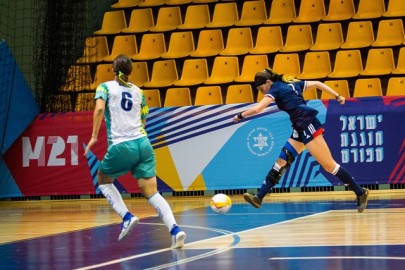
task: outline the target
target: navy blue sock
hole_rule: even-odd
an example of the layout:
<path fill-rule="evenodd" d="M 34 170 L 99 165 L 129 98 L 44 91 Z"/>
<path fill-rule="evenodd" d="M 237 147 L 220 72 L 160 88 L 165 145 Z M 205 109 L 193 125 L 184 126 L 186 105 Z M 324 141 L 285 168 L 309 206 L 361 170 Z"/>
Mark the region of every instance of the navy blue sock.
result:
<path fill-rule="evenodd" d="M 175 223 L 174 225 L 170 232 L 171 235 L 176 235 L 180 230 L 180 229 Z"/>
<path fill-rule="evenodd" d="M 261 200 L 266 196 L 266 194 L 270 192 L 273 187 L 277 184 L 276 182 L 276 178 L 279 177 L 279 166 L 274 165 L 272 170 L 270 170 L 258 192 L 257 195 Z"/>
<path fill-rule="evenodd" d="M 340 166 L 339 170 L 338 171 L 335 175 L 339 178 L 341 182 L 348 185 L 354 192 L 357 196 L 359 196 L 363 194 L 363 189 L 356 183 L 354 179 L 350 174 L 344 167 Z"/>
<path fill-rule="evenodd" d="M 129 220 L 134 216 L 129 212 L 127 212 L 123 218 L 123 221 L 125 221 Z"/>

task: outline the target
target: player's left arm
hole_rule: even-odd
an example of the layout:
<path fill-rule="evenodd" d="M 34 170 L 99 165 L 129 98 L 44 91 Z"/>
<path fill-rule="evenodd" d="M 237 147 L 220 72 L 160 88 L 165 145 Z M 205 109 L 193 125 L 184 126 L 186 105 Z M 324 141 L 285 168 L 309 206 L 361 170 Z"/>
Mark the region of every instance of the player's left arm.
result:
<path fill-rule="evenodd" d="M 342 106 L 345 102 L 345 98 L 338 93 L 330 87 L 324 83 L 319 81 L 306 81 L 306 88 L 310 88 L 314 87 L 323 91 L 327 92 L 332 95 L 336 97 L 335 98 Z"/>
<path fill-rule="evenodd" d="M 146 97 L 144 95 L 142 89 L 141 92 L 141 118 L 143 126 L 144 127 L 146 127 L 146 120 L 148 116 L 149 112 L 149 108 L 146 102 Z"/>

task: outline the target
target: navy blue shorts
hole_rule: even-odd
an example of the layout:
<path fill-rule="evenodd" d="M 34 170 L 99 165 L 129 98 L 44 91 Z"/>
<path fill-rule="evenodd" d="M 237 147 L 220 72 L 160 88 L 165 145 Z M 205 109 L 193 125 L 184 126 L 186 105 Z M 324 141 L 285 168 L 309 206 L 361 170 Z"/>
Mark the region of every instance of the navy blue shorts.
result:
<path fill-rule="evenodd" d="M 289 137 L 292 138 L 292 139 L 302 143 L 305 145 L 319 135 L 324 133 L 324 129 L 322 125 L 318 119 L 314 117 L 314 120 L 303 130 L 299 132 L 298 131 L 294 129 L 292 135 Z"/>

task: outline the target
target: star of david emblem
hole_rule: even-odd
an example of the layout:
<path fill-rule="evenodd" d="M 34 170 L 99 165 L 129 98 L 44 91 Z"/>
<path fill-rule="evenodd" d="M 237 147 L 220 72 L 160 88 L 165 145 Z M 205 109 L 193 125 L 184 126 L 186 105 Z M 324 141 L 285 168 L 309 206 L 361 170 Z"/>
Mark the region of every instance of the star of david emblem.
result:
<path fill-rule="evenodd" d="M 260 134 L 256 137 L 253 137 L 253 138 L 255 142 L 256 143 L 252 146 L 259 148 L 261 150 L 265 147 L 267 147 L 268 146 L 267 141 L 268 137 L 267 136 L 263 136 L 262 133 L 258 133 Z"/>

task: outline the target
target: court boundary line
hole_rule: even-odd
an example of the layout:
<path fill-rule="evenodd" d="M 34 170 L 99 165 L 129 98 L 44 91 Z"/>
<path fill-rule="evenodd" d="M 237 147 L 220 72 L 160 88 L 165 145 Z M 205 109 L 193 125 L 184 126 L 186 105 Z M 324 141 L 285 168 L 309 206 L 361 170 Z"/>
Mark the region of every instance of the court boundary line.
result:
<path fill-rule="evenodd" d="M 340 259 L 338 260 L 347 259 L 364 259 L 387 260 L 405 260 L 405 257 L 401 257 L 383 256 L 316 256 L 312 257 L 277 257 L 271 258 L 271 257 L 267 260 L 310 260 L 329 259 Z"/>
<path fill-rule="evenodd" d="M 76 268 L 73 270 L 82 270 L 93 269 L 107 266 L 139 258 L 168 251 L 175 251 L 178 249 L 167 248 L 163 248 L 165 249 L 159 249 L 154 251 L 143 253 L 114 260 L 108 261 L 103 263 L 82 267 Z M 204 229 L 210 231 L 221 233 L 222 233 L 229 236 L 233 236 L 235 233 L 231 231 L 224 230 L 207 227 L 196 226 L 190 225 L 183 225 L 181 226 L 185 228 Z M 139 222 L 139 224 L 148 225 L 152 225 L 165 226 L 164 224 L 160 223 Z M 158 266 L 151 268 L 147 268 L 150 269 L 163 269 L 161 268 L 157 268 Z M 183 261 L 183 260 L 179 260 L 181 261 L 173 262 L 173 266 L 177 264 L 177 262 L 179 262 Z M 184 260 L 188 260 L 183 262 L 181 263 L 184 263 L 188 262 L 188 261 L 189 260 L 185 259 Z M 164 268 L 168 267 L 169 266 L 165 266 Z M 216 254 L 212 254 L 210 256 L 214 255 Z M 194 257 L 189 257 L 192 258 Z"/>
<path fill-rule="evenodd" d="M 113 260 L 98 264 L 82 267 L 76 268 L 73 270 L 85 270 L 98 268 L 107 266 L 135 259 L 159 253 L 169 251 L 174 249 L 171 248 L 166 248 L 144 253 Z M 262 226 L 250 229 L 237 232 L 232 232 L 229 234 L 214 237 L 193 242 L 185 244 L 184 247 L 192 244 L 201 243 L 215 239 L 232 236 L 238 236 L 239 233 L 252 231 L 261 228 L 269 227 L 293 221 L 305 218 L 323 214 L 330 212 L 331 210 L 322 212 L 316 213 L 296 218 Z M 230 246 L 223 248 L 216 249 L 212 252 L 207 252 L 207 253 L 191 257 L 188 259 L 195 258 L 192 260 L 188 260 L 186 259 L 174 262 L 169 265 L 165 264 L 156 266 L 151 268 L 146 268 L 149 270 L 156 270 L 166 268 L 169 266 L 173 266 L 182 264 L 193 261 L 199 259 L 208 257 L 219 253 L 214 252 L 220 249 L 221 253 L 236 247 L 237 243 L 234 246 Z M 206 229 L 210 227 L 207 227 L 182 225 L 182 227 L 187 228 L 199 228 Z M 139 224 L 154 225 L 159 225 L 164 226 L 160 223 L 141 223 Z M 226 230 L 219 229 L 218 232 Z M 225 249 L 222 252 L 221 249 Z"/>

